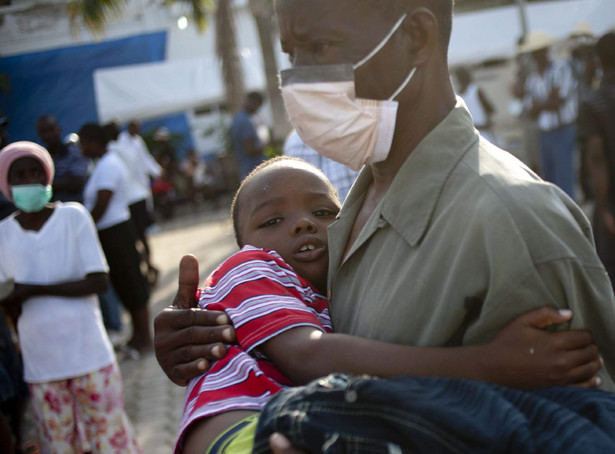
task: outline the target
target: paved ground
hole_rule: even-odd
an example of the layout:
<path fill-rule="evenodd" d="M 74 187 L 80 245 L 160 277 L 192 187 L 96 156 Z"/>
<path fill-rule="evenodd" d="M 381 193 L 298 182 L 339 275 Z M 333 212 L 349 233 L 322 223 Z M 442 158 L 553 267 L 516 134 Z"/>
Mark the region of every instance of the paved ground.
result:
<path fill-rule="evenodd" d="M 154 263 L 160 270 L 159 280 L 150 303 L 150 310 L 152 318 L 162 309 L 170 303 L 177 287 L 177 268 L 182 255 L 189 253 L 195 255 L 199 260 L 202 279 L 223 259 L 237 249 L 226 209 L 214 212 L 201 210 L 201 213 L 181 213 L 174 219 L 163 224 L 160 231 L 150 236 Z M 176 386 L 163 374 L 153 354 L 139 360 L 121 359 L 120 366 L 122 373 L 127 413 L 133 423 L 140 446 L 145 454 L 171 454 L 182 411 L 184 389 Z"/>

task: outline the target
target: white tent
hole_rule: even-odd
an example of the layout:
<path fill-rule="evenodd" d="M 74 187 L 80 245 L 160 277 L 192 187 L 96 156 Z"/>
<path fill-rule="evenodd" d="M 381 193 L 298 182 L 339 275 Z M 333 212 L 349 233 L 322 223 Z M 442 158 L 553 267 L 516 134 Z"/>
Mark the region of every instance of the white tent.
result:
<path fill-rule="evenodd" d="M 94 81 L 99 119 L 103 122 L 113 120 L 125 121 L 134 118 L 150 118 L 204 106 L 224 100 L 224 88 L 220 75 L 221 70 L 219 60 L 211 55 L 198 58 L 128 66 L 97 70 L 94 74 Z M 262 66 L 252 54 L 242 58 L 245 84 L 248 90 L 258 90 L 266 86 Z"/>
<path fill-rule="evenodd" d="M 220 75 L 220 64 L 214 55 L 209 54 L 198 58 L 168 61 L 157 63 L 96 70 L 94 77 L 98 114 L 102 122 L 116 119 L 123 121 L 132 118 L 146 118 L 164 115 L 222 101 L 225 94 Z M 449 57 L 451 65 L 463 63 L 474 63 L 496 58 L 508 58 L 515 55 L 517 41 L 522 31 L 519 11 L 516 5 L 455 15 Z M 548 2 L 530 3 L 526 6 L 529 30 L 546 30 L 552 36 L 563 39 L 568 36 L 578 22 L 587 21 L 597 36 L 615 26 L 615 0 L 560 0 Z M 265 81 L 259 52 L 247 52 L 243 57 L 245 81 L 247 90 L 265 89 Z"/>

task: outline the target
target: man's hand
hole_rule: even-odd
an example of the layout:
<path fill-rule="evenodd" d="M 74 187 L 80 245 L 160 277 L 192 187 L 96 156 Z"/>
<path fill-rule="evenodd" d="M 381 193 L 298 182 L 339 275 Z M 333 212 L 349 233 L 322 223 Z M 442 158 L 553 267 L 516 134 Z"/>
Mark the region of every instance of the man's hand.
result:
<path fill-rule="evenodd" d="M 601 383 L 595 375 L 599 370 L 602 363 L 590 332 L 581 330 L 574 330 L 555 332 L 544 331 L 549 326 L 568 322 L 572 317 L 572 312 L 567 310 L 544 307 L 537 310 L 523 314 L 511 322 L 497 334 L 495 338 L 487 347 L 490 351 L 485 358 L 488 365 L 487 380 L 517 388 L 531 388 L 547 386 L 563 386 L 572 385 L 586 387 L 596 387 Z"/>
<path fill-rule="evenodd" d="M 157 315 L 154 321 L 154 341 L 157 360 L 165 373 L 175 384 L 182 386 L 186 386 L 189 380 L 204 373 L 210 367 L 210 362 L 222 358 L 226 352 L 225 343 L 235 341 L 235 335 L 228 316 L 223 312 L 211 311 L 198 309 L 195 299 L 199 281 L 198 262 L 194 256 L 184 256 L 180 262 L 179 277 L 179 288 L 172 305 L 166 308 Z"/>

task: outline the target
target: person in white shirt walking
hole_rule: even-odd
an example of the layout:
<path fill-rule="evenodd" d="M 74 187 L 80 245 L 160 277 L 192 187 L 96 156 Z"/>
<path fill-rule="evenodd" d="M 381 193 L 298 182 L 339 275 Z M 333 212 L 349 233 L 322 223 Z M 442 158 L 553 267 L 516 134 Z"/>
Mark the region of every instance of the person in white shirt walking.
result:
<path fill-rule="evenodd" d="M 157 282 L 158 269 L 153 266 L 151 259 L 151 251 L 147 235 L 147 230 L 153 223 L 150 207 L 152 203 L 151 186 L 150 179 L 161 175 L 162 169 L 149 152 L 144 141 L 139 134 L 139 127 L 137 122 L 130 122 L 128 130 L 120 133 L 118 125 L 112 122 L 104 127 L 110 141 L 108 145 L 109 150 L 117 154 L 123 162 L 128 170 L 129 178 L 127 197 L 132 221 L 135 227 L 139 245 L 142 251 L 142 256 L 147 268 L 147 281 L 152 287 Z"/>
<path fill-rule="evenodd" d="M 149 318 L 149 288 L 140 268 L 140 256 L 136 247 L 136 235 L 130 219 L 127 196 L 128 172 L 120 158 L 114 153 L 108 152 L 108 140 L 102 127 L 96 124 L 84 124 L 79 132 L 83 154 L 87 157 L 98 160 L 84 190 L 84 204 L 91 213 L 97 227 L 99 238 L 109 266 L 109 274 L 115 291 L 131 317 L 133 333 L 127 344 L 141 354 L 149 353 L 153 349 Z"/>

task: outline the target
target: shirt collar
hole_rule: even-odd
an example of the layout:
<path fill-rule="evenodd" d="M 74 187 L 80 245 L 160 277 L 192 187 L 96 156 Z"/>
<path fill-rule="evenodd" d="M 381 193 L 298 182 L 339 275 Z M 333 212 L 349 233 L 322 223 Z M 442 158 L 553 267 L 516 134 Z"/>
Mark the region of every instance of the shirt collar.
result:
<path fill-rule="evenodd" d="M 473 124 L 472 119 L 463 101 L 458 96 L 456 105 L 440 124 L 429 133 L 412 152 L 400 169 L 386 195 L 382 206 L 381 215 L 411 246 L 415 246 L 420 242 L 429 226 L 432 216 L 446 181 L 453 170 L 465 154 L 480 138 Z"/>

